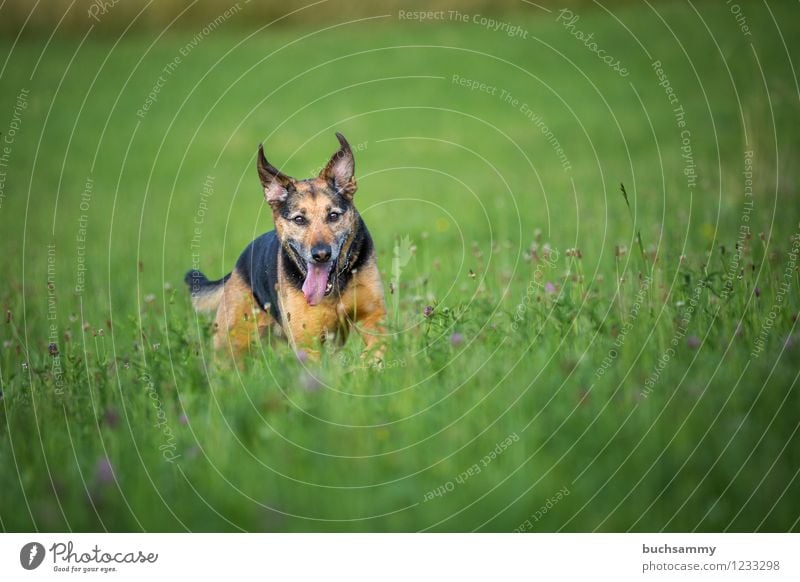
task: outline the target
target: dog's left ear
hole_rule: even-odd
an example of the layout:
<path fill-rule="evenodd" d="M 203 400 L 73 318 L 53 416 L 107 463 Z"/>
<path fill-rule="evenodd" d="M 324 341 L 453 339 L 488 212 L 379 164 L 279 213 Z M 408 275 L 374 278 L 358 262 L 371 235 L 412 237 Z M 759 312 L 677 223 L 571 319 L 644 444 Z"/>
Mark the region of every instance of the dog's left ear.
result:
<path fill-rule="evenodd" d="M 354 156 L 349 144 L 342 134 L 337 132 L 336 136 L 340 143 L 340 149 L 333 155 L 328 163 L 320 173 L 320 177 L 333 184 L 339 193 L 351 200 L 357 188 L 357 184 L 354 174 Z"/>

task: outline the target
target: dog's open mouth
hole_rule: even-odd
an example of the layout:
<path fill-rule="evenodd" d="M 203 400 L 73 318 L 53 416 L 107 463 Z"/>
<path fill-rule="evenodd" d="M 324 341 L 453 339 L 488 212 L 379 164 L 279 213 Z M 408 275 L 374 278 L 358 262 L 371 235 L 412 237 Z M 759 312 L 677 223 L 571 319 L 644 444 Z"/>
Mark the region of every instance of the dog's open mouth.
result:
<path fill-rule="evenodd" d="M 308 304 L 314 306 L 320 303 L 324 297 L 330 294 L 333 289 L 333 280 L 335 261 L 330 261 L 326 263 L 307 262 L 306 267 L 306 277 L 302 287 L 302 290 Z"/>

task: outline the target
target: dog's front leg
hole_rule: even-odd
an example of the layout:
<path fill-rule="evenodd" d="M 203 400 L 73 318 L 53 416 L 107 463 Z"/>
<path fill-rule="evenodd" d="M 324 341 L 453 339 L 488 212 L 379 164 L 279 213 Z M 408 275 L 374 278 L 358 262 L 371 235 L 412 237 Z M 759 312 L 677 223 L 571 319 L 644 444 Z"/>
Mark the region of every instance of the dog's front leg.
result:
<path fill-rule="evenodd" d="M 214 345 L 218 354 L 227 353 L 241 367 L 244 361 L 243 357 L 248 351 L 253 341 L 258 339 L 270 324 L 271 318 L 267 313 L 255 306 L 250 287 L 244 282 L 239 274 L 235 272 L 226 283 L 214 323 Z"/>
<path fill-rule="evenodd" d="M 381 308 L 371 311 L 358 319 L 356 323 L 356 327 L 360 334 L 365 344 L 365 349 L 362 356 L 377 365 L 382 364 L 385 354 L 386 347 L 385 336 L 385 328 L 383 324 L 386 313 L 385 309 Z"/>
<path fill-rule="evenodd" d="M 356 274 L 352 294 L 348 301 L 351 305 L 350 313 L 354 326 L 361 336 L 365 344 L 365 349 L 361 358 L 365 358 L 378 365 L 382 364 L 385 353 L 386 339 L 384 323 L 386 315 L 386 311 L 382 284 L 377 266 L 374 261 Z"/>

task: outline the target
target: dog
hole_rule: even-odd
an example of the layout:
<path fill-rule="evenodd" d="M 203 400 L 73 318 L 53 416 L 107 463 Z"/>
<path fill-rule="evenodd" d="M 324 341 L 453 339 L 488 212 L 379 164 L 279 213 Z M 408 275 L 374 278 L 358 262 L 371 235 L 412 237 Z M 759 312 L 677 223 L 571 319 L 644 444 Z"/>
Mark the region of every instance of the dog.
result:
<path fill-rule="evenodd" d="M 336 132 L 340 147 L 316 177 L 296 180 L 272 166 L 266 159 L 262 144 L 257 150 L 257 169 L 265 199 L 271 209 L 275 228 L 252 241 L 240 255 L 232 272 L 213 282 L 198 270 L 190 270 L 185 276 L 194 309 L 200 312 L 216 311 L 213 343 L 217 351 L 227 348 L 238 358 L 253 342 L 271 330 L 288 339 L 294 349 L 318 359 L 321 344 L 332 337 L 344 343 L 354 326 L 365 342 L 365 354 L 379 363 L 383 352 L 384 320 L 386 312 L 383 289 L 372 238 L 353 201 L 357 187 L 353 151 L 344 136 Z"/>

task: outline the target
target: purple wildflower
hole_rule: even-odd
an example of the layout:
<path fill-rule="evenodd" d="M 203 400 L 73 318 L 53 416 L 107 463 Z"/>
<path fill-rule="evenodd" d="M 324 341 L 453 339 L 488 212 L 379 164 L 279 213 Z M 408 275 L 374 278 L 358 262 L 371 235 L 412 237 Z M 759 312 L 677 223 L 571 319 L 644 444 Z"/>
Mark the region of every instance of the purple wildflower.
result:
<path fill-rule="evenodd" d="M 424 307 L 423 312 L 424 317 L 429 318 L 433 315 L 434 309 L 432 306 L 428 305 Z"/>
<path fill-rule="evenodd" d="M 545 292 L 550 295 L 554 294 L 556 290 L 555 285 L 551 282 L 547 282 L 545 285 Z"/>
<path fill-rule="evenodd" d="M 699 348 L 701 344 L 701 340 L 696 336 L 689 336 L 687 339 L 687 344 L 691 349 L 695 349 Z"/>
<path fill-rule="evenodd" d="M 462 334 L 458 332 L 456 332 L 451 335 L 450 340 L 451 345 L 456 346 L 458 346 L 463 343 L 463 339 L 464 339 Z"/>

